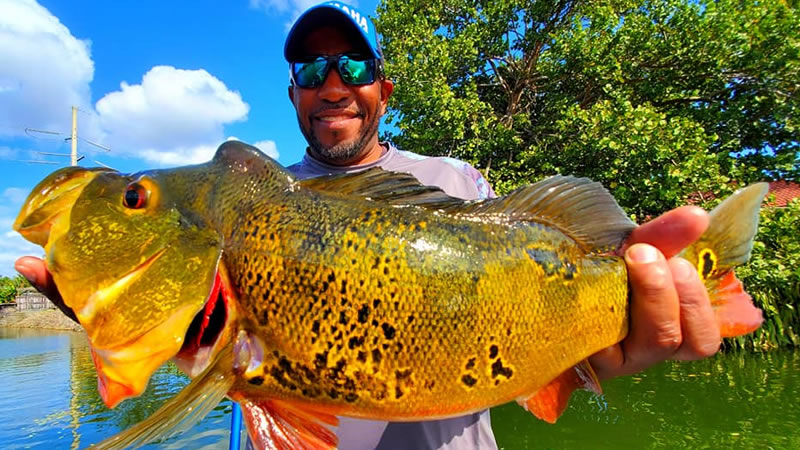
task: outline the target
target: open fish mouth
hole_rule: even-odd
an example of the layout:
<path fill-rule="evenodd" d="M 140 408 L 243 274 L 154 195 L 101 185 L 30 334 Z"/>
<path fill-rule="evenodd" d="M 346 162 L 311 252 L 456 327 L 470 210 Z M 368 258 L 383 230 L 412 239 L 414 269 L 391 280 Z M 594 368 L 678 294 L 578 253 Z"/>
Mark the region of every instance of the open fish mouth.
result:
<path fill-rule="evenodd" d="M 182 347 L 174 357 L 174 361 L 178 367 L 192 377 L 196 376 L 204 370 L 213 359 L 214 355 L 230 337 L 226 331 L 231 318 L 231 296 L 229 286 L 224 280 L 224 276 L 218 269 L 213 287 L 206 302 L 203 307 L 194 317 L 186 332 Z"/>
<path fill-rule="evenodd" d="M 213 286 L 200 311 L 183 309 L 177 311 L 164 322 L 134 340 L 118 347 L 107 349 L 92 347 L 92 355 L 97 370 L 99 393 L 108 407 L 112 408 L 124 399 L 137 396 L 143 392 L 152 373 L 171 357 L 178 367 L 193 378 L 205 370 L 217 354 L 230 340 L 231 334 L 229 325 L 233 317 L 231 297 L 224 270 L 217 270 Z M 177 340 L 179 347 L 172 345 Z"/>

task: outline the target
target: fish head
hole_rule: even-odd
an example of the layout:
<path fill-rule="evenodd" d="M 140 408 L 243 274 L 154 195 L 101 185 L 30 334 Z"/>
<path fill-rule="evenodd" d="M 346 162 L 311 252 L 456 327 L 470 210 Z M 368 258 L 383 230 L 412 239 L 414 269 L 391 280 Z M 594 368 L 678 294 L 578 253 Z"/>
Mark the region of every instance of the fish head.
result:
<path fill-rule="evenodd" d="M 206 315 L 211 297 L 219 295 L 221 282 L 218 269 L 221 253 L 221 238 L 196 212 L 188 211 L 184 201 L 171 195 L 169 187 L 176 176 L 168 171 L 153 171 L 130 175 L 104 169 L 67 168 L 50 175 L 37 186 L 26 201 L 14 225 L 23 236 L 45 248 L 47 266 L 66 305 L 72 309 L 87 333 L 98 373 L 100 393 L 108 406 L 113 408 L 119 401 L 142 393 L 152 373 L 163 363 L 181 351 L 191 324 Z"/>

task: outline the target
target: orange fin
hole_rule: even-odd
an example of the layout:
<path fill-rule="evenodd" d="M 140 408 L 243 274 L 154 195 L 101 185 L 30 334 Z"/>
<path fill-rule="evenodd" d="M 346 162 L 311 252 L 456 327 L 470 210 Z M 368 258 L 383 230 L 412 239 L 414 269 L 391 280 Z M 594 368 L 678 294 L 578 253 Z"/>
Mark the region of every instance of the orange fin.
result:
<path fill-rule="evenodd" d="M 729 271 L 708 291 L 722 337 L 735 337 L 749 333 L 757 329 L 763 321 L 762 311 L 753 304 L 751 296 L 744 291 L 742 283 L 737 279 L 733 271 Z"/>
<path fill-rule="evenodd" d="M 517 400 L 520 405 L 540 419 L 552 424 L 558 419 L 566 408 L 572 393 L 578 389 L 584 389 L 602 395 L 602 389 L 595 373 L 588 361 L 583 360 L 557 377 L 548 384 L 540 389 L 532 396 Z"/>
<path fill-rule="evenodd" d="M 245 399 L 240 401 L 249 436 L 255 448 L 259 450 L 267 450 L 280 449 L 292 450 L 296 449 L 311 450 L 335 449 L 338 441 L 333 429 L 338 425 L 338 418 L 332 415 L 306 409 L 291 403 L 279 400 L 262 400 L 254 401 Z"/>

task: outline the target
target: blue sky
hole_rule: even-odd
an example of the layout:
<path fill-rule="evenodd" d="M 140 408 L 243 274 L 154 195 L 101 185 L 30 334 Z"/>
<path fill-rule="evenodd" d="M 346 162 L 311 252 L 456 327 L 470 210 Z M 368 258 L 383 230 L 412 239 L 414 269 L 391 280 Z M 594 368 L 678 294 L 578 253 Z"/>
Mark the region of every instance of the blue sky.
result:
<path fill-rule="evenodd" d="M 0 0 L 0 222 L 0 275 L 14 276 L 13 261 L 24 254 L 41 255 L 42 249 L 26 242 L 10 226 L 29 191 L 50 172 L 69 164 L 69 157 L 44 155 L 39 152 L 70 153 L 71 106 L 78 106 L 78 153 L 85 156 L 79 166 L 107 165 L 124 172 L 207 161 L 221 142 L 232 137 L 254 144 L 286 165 L 301 159 L 306 146 L 287 95 L 287 67 L 281 50 L 291 23 L 304 9 L 320 1 L 298 0 L 160 1 Z M 361 0 L 354 3 L 364 12 L 374 17 L 377 0 Z M 88 143 L 95 142 L 111 149 L 109 153 Z M 50 161 L 58 164 L 31 163 L 25 161 Z M 43 130 L 62 134 L 47 134 L 31 130 Z"/>

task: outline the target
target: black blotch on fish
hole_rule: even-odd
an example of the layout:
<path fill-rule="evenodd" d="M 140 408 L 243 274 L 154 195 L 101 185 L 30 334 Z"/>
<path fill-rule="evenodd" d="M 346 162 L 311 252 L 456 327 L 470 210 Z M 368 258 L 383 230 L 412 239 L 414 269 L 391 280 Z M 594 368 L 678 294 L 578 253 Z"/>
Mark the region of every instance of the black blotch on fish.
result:
<path fill-rule="evenodd" d="M 491 366 L 492 370 L 492 378 L 497 378 L 498 376 L 502 376 L 506 378 L 506 379 L 510 379 L 513 375 L 512 369 L 503 366 L 501 359 L 497 359 Z"/>
<path fill-rule="evenodd" d="M 355 336 L 350 338 L 348 345 L 349 349 L 354 349 L 363 345 L 364 341 L 364 337 Z"/>
<path fill-rule="evenodd" d="M 477 379 L 468 374 L 464 375 L 463 375 L 461 379 L 462 383 L 469 387 L 473 387 L 477 382 Z"/>
<path fill-rule="evenodd" d="M 562 266 L 562 263 L 557 254 L 553 251 L 536 248 L 527 248 L 525 250 L 529 257 L 538 265 L 542 268 L 546 276 L 552 276 L 558 274 Z"/>
<path fill-rule="evenodd" d="M 366 323 L 367 322 L 370 310 L 368 305 L 364 305 L 359 309 L 358 314 L 358 322 L 362 323 Z"/>
<path fill-rule="evenodd" d="M 489 349 L 489 358 L 492 359 L 496 358 L 498 354 L 499 350 L 497 345 L 491 345 Z"/>
<path fill-rule="evenodd" d="M 701 273 L 703 280 L 707 279 L 712 272 L 714 268 L 714 260 L 711 251 L 706 249 L 706 251 L 702 252 Z"/>
<path fill-rule="evenodd" d="M 259 386 L 263 384 L 264 380 L 264 378 L 260 376 L 256 376 L 249 379 L 248 381 L 250 384 L 257 385 Z"/>
<path fill-rule="evenodd" d="M 388 339 L 393 339 L 395 336 L 395 328 L 390 325 L 389 324 L 384 322 L 381 326 L 383 330 L 385 338 Z"/>

